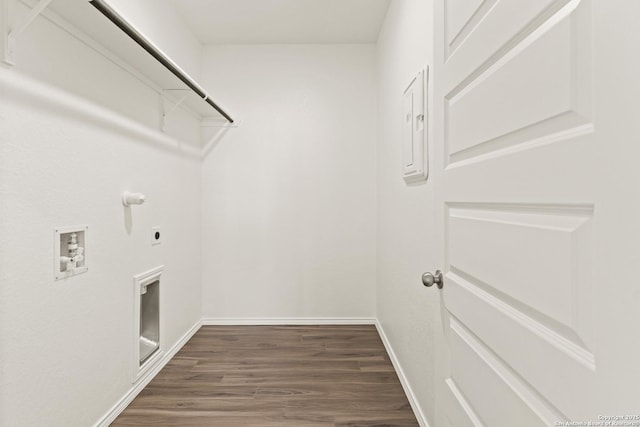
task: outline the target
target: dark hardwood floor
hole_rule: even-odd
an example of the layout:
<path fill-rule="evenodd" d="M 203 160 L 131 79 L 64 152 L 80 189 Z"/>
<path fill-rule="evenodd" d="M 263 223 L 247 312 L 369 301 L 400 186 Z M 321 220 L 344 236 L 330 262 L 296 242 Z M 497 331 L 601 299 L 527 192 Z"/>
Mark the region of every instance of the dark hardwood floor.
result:
<path fill-rule="evenodd" d="M 111 426 L 175 426 L 310 427 L 419 426 L 374 326 L 353 326 L 204 326 L 194 336 L 149 384 Z"/>

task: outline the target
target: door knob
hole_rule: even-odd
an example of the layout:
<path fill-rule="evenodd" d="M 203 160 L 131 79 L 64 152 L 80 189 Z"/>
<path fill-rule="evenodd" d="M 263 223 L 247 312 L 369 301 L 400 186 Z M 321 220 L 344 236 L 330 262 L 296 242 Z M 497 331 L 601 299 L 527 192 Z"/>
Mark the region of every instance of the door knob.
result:
<path fill-rule="evenodd" d="M 436 284 L 439 290 L 443 288 L 443 275 L 440 270 L 436 270 L 434 274 L 427 272 L 422 275 L 422 282 L 424 286 L 429 287 Z"/>

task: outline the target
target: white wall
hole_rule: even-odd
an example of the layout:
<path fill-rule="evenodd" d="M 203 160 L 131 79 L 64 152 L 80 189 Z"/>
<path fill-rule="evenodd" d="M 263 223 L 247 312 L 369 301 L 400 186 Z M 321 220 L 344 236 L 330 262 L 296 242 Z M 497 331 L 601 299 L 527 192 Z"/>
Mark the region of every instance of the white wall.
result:
<path fill-rule="evenodd" d="M 433 426 L 434 412 L 434 378 L 435 372 L 434 337 L 439 329 L 439 292 L 423 287 L 420 280 L 422 272 L 442 267 L 435 264 L 440 250 L 431 241 L 435 232 L 434 211 L 434 178 L 433 173 L 424 185 L 406 186 L 401 175 L 402 93 L 415 74 L 432 60 L 432 1 L 408 0 L 392 0 L 377 46 L 378 91 L 377 222 L 377 316 L 416 397 L 422 411 Z M 432 154 L 433 141 L 428 152 Z M 431 166 L 436 159 L 430 158 Z"/>
<path fill-rule="evenodd" d="M 215 85 L 215 91 L 238 116 L 239 127 L 229 130 L 218 142 L 208 145 L 203 163 L 203 312 L 205 317 L 222 318 L 267 317 L 373 317 L 375 310 L 375 176 L 375 51 L 372 45 L 246 45 L 204 47 L 203 86 Z"/>
<path fill-rule="evenodd" d="M 163 342 L 168 348 L 201 318 L 200 151 L 191 141 L 200 132 L 192 118 L 183 115 L 181 129 L 186 138 L 182 142 L 158 133 L 161 98 L 148 87 L 44 19 L 39 17 L 21 37 L 18 49 L 18 68 L 0 70 L 0 426 L 87 426 L 93 424 L 132 387 L 133 339 L 133 276 L 163 263 L 166 267 L 162 282 Z M 53 281 L 53 227 L 87 223 L 90 229 L 87 257 L 89 272 L 61 281 Z M 121 192 L 128 189 L 146 193 L 149 201 L 128 211 L 120 203 Z M 157 225 L 162 227 L 164 244 L 150 246 L 150 228 Z"/>
<path fill-rule="evenodd" d="M 134 26 L 139 31 L 144 35 L 195 80 L 199 80 L 201 75 L 202 46 L 200 42 L 169 2 L 153 0 L 109 0 L 109 5 Z"/>

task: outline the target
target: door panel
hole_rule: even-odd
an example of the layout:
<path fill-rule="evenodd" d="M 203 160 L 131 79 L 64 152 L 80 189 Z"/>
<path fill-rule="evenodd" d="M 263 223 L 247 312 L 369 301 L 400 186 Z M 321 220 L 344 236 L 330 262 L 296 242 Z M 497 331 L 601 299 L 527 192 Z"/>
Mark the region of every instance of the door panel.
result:
<path fill-rule="evenodd" d="M 565 9 L 562 14 L 556 13 L 571 1 L 567 0 L 540 0 L 536 1 L 524 0 L 501 1 L 497 0 L 484 0 L 474 12 L 467 17 L 455 18 L 450 16 L 459 12 L 456 7 L 450 7 L 451 1 L 444 1 L 444 22 L 452 22 L 457 19 L 466 20 L 465 24 L 457 34 L 452 38 L 448 35 L 444 40 L 439 33 L 435 42 L 442 44 L 444 60 L 452 65 L 451 74 L 442 78 L 452 81 L 460 82 L 474 74 L 480 73 L 507 52 L 537 29 L 551 17 L 559 19 L 571 11 Z M 445 27 L 439 31 L 446 32 L 454 32 L 453 28 L 449 29 Z M 572 0 L 575 6 L 580 0 Z M 452 42 L 446 42 L 449 37 Z"/>
<path fill-rule="evenodd" d="M 440 403 L 443 407 L 447 408 L 447 412 L 441 413 L 442 417 L 438 420 L 437 425 L 445 425 L 449 427 L 471 427 L 482 426 L 481 422 L 474 410 L 467 401 L 465 397 L 452 378 L 447 378 L 444 382 L 445 388 L 440 394 Z"/>
<path fill-rule="evenodd" d="M 551 135 L 582 127 L 590 122 L 591 113 L 590 88 L 590 51 L 582 47 L 584 34 L 589 34 L 588 13 L 572 13 L 565 16 L 567 11 L 563 9 L 560 16 L 555 16 L 543 24 L 503 55 L 475 70 L 461 82 L 449 79 L 445 83 L 445 149 L 448 157 L 447 164 L 503 150 L 524 142 L 543 140 Z M 456 63 L 447 68 L 451 70 L 464 65 L 460 51 Z"/>
<path fill-rule="evenodd" d="M 519 205 L 498 207 L 494 206 L 467 205 L 463 207 L 449 207 L 447 240 L 449 244 L 448 251 L 450 269 L 468 277 L 474 282 L 480 282 L 495 295 L 522 311 L 538 317 L 548 317 L 551 323 L 558 323 L 574 330 L 578 336 L 577 324 L 578 302 L 574 296 L 583 290 L 586 303 L 590 301 L 590 286 L 584 286 L 590 276 L 591 258 L 591 227 L 592 211 L 590 207 L 578 208 L 549 207 L 539 208 Z M 588 327 L 584 335 L 592 337 L 592 330 Z M 537 272 L 543 272 L 542 278 Z"/>
<path fill-rule="evenodd" d="M 437 390 L 437 425 L 547 426 L 559 421 L 597 421 L 604 409 L 616 406 L 616 389 L 603 390 L 611 377 L 626 373 L 630 369 L 605 362 L 603 322 L 609 331 L 620 328 L 637 332 L 632 325 L 609 325 L 597 306 L 603 285 L 594 279 L 602 276 L 597 244 L 612 226 L 602 222 L 599 216 L 602 182 L 615 167 L 602 168 L 595 153 L 612 138 L 598 127 L 596 99 L 608 82 L 602 79 L 596 93 L 594 25 L 599 23 L 591 0 L 488 0 L 462 4 L 456 0 L 436 0 L 434 116 L 436 147 L 435 178 L 437 182 L 444 260 L 445 284 L 441 298 L 444 330 L 439 367 L 442 377 Z M 607 292 L 618 292 L 616 284 L 608 284 Z M 628 401 L 628 388 L 621 399 Z M 640 348 L 635 339 L 631 347 Z M 640 88 L 636 80 L 631 88 Z"/>
<path fill-rule="evenodd" d="M 468 85 L 455 88 L 446 98 L 445 116 L 446 120 L 445 136 L 449 155 L 453 156 L 464 151 L 557 116 L 571 113 L 571 82 L 571 65 L 570 24 L 565 20 L 521 50 L 503 58 Z M 492 101 L 492 108 L 486 108 L 488 99 Z M 545 67 L 537 66 L 544 60 Z"/>
<path fill-rule="evenodd" d="M 495 3 L 495 1 L 489 2 L 482 0 L 446 0 L 446 39 L 449 51 L 453 51 L 462 41 L 465 35 L 472 29 L 475 24 L 476 19 L 482 15 L 480 8 L 486 8 L 488 3 Z"/>
<path fill-rule="evenodd" d="M 473 333 L 484 346 L 492 352 L 518 377 L 551 402 L 557 412 L 567 415 L 563 419 L 579 414 L 582 407 L 592 398 L 591 391 L 594 385 L 594 374 L 595 366 L 593 354 L 555 328 L 548 323 L 527 315 L 473 283 L 450 271 L 446 278 L 446 302 L 448 311 L 466 328 Z M 451 348 L 452 359 L 456 359 L 455 348 Z M 486 388 L 489 394 L 493 393 L 492 389 Z M 502 411 L 502 407 L 496 407 L 496 411 Z"/>
<path fill-rule="evenodd" d="M 468 400 L 473 402 L 473 407 L 479 418 L 483 420 L 487 425 L 494 426 L 502 425 L 523 427 L 527 426 L 552 425 L 554 421 L 559 419 L 556 411 L 538 394 L 501 361 L 490 350 L 456 319 L 452 317 L 450 325 L 452 333 L 450 343 L 452 350 L 451 380 Z M 495 410 L 496 404 L 500 405 L 500 411 Z M 491 389 L 491 393 L 486 392 Z"/>
<path fill-rule="evenodd" d="M 590 162 L 577 162 L 575 157 L 594 156 L 594 145 L 586 140 L 591 138 L 594 131 L 592 123 L 553 134 L 543 138 L 533 138 L 514 147 L 495 151 L 467 160 L 448 165 L 445 171 L 446 179 L 442 184 L 449 200 L 481 204 L 496 202 L 511 205 L 515 202 L 522 209 L 526 210 L 528 205 L 537 206 L 543 208 L 548 205 L 560 207 L 564 206 L 593 207 L 593 192 L 598 180 L 597 167 Z M 567 164 L 571 164 L 571 172 L 567 171 Z M 471 175 L 482 179 L 468 179 Z"/>

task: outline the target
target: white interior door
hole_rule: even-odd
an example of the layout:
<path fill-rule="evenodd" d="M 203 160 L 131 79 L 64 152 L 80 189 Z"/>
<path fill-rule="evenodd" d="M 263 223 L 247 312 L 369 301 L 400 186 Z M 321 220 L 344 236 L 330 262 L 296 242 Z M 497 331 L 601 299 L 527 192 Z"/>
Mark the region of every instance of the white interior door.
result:
<path fill-rule="evenodd" d="M 436 0 L 434 82 L 435 171 L 444 258 L 442 268 L 445 274 L 442 300 L 444 332 L 439 361 L 440 378 L 436 396 L 436 426 L 550 426 L 563 421 L 606 422 L 608 417 L 626 417 L 640 427 L 640 275 L 635 272 L 640 265 L 640 33 L 640 1 L 569 0 Z"/>

